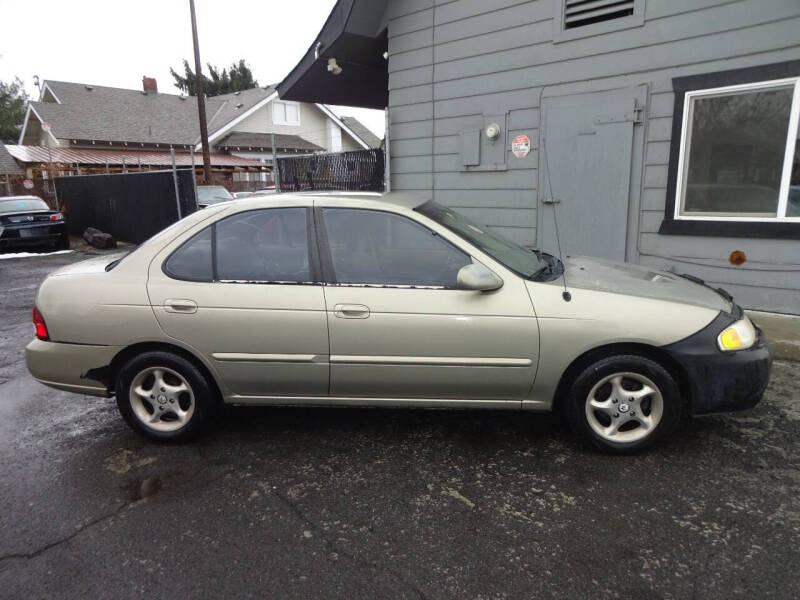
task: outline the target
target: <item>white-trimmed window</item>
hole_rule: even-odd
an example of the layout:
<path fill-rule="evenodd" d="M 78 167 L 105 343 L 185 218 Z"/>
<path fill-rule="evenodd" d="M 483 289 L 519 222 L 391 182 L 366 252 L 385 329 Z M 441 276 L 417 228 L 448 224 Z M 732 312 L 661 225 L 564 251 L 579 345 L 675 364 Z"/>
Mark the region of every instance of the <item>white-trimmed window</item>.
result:
<path fill-rule="evenodd" d="M 675 220 L 774 222 L 800 222 L 800 143 L 798 139 L 798 118 L 800 114 L 800 76 L 753 83 L 687 91 L 684 100 L 679 157 L 678 161 L 674 216 Z"/>
<path fill-rule="evenodd" d="M 300 107 L 298 102 L 282 101 L 277 100 L 272 102 L 272 108 L 273 124 L 281 125 L 298 126 L 300 125 Z"/>

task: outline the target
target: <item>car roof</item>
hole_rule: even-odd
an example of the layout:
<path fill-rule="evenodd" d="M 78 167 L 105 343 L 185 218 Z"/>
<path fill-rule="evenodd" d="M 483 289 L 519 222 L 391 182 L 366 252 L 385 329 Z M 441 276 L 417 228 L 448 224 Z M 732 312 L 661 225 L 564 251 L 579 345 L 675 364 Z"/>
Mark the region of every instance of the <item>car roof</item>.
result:
<path fill-rule="evenodd" d="M 376 208 L 380 205 L 393 205 L 401 208 L 412 209 L 425 203 L 426 199 L 415 195 L 399 192 L 380 193 L 375 192 L 313 191 L 311 192 L 283 192 L 278 194 L 281 200 L 297 200 L 299 204 L 313 205 L 317 199 L 324 201 L 326 205 L 330 205 L 332 201 L 341 201 L 344 206 L 352 203 L 361 206 L 366 202 L 374 201 Z M 269 205 L 270 201 L 274 202 L 275 194 L 256 194 L 250 196 L 233 200 L 238 206 L 256 206 Z"/>

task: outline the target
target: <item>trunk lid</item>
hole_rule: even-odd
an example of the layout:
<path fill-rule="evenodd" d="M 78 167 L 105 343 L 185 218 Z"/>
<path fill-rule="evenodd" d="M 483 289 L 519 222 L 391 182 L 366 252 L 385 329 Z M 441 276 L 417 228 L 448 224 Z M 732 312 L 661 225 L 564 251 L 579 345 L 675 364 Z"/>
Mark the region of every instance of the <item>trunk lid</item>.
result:
<path fill-rule="evenodd" d="M 64 266 L 51 273 L 49 277 L 56 277 L 72 275 L 85 274 L 104 272 L 107 265 L 115 260 L 120 258 L 125 255 L 127 251 L 118 252 L 106 254 L 76 263 Z"/>
<path fill-rule="evenodd" d="M 27 211 L 16 213 L 3 213 L 0 217 L 0 224 L 7 225 L 22 224 L 45 222 L 51 223 L 51 215 L 55 214 L 59 211 L 45 210 L 40 211 Z"/>

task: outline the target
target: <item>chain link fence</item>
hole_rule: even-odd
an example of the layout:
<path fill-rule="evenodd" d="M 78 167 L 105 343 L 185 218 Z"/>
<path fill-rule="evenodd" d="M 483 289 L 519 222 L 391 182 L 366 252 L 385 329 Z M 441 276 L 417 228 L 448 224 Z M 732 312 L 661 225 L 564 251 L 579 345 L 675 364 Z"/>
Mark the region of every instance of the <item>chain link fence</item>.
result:
<path fill-rule="evenodd" d="M 355 151 L 281 158 L 277 158 L 280 192 L 316 190 L 369 191 L 384 192 L 384 153 L 381 148 Z"/>

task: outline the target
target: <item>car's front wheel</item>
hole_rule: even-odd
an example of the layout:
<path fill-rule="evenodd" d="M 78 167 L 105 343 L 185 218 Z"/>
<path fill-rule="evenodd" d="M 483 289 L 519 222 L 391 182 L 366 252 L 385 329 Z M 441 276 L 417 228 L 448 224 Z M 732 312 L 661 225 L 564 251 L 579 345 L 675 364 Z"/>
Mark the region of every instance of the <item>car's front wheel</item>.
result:
<path fill-rule="evenodd" d="M 680 389 L 671 373 L 658 363 L 648 358 L 634 355 L 618 355 L 600 359 L 583 370 L 575 380 L 570 389 L 566 401 L 566 415 L 573 430 L 584 440 L 605 451 L 619 453 L 637 452 L 654 443 L 672 430 L 679 420 L 681 411 Z"/>
<path fill-rule="evenodd" d="M 182 441 L 189 439 L 203 432 L 212 424 L 218 403 L 215 393 L 204 375 L 192 362 L 178 355 L 161 351 L 151 351 L 136 356 L 123 365 L 118 373 L 116 387 L 116 399 L 119 410 L 125 421 L 134 429 L 148 437 L 161 440 Z"/>

